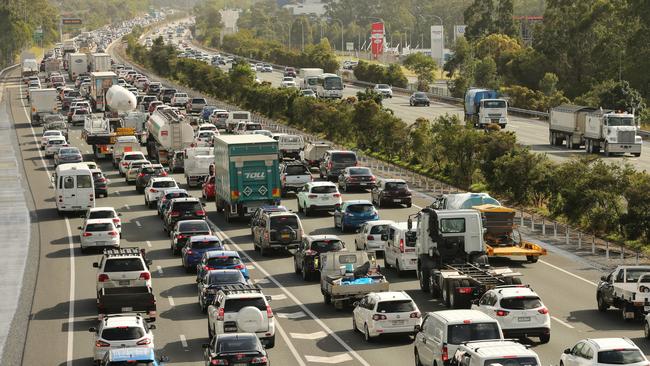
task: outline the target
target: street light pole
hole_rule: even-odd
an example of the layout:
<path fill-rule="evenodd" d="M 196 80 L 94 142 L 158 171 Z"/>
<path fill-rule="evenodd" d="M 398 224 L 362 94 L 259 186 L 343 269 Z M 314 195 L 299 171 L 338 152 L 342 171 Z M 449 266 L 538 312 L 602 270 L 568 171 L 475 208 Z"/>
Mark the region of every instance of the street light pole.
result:
<path fill-rule="evenodd" d="M 341 27 L 341 52 L 344 52 L 344 27 L 343 22 L 339 19 L 335 18 L 331 18 L 332 21 L 337 21 L 340 23 Z"/>

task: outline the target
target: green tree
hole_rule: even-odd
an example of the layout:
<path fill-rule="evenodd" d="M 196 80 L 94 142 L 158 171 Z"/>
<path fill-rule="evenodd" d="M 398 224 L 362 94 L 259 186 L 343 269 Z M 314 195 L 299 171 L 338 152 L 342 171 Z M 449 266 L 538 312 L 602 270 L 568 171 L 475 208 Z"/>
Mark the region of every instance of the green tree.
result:
<path fill-rule="evenodd" d="M 514 11 L 514 4 L 513 0 L 500 0 L 497 8 L 495 24 L 495 32 L 513 37 L 518 35 L 513 19 Z"/>
<path fill-rule="evenodd" d="M 430 57 L 418 52 L 419 53 L 413 53 L 407 56 L 403 63 L 406 68 L 414 72 L 418 78 L 418 90 L 423 91 L 429 91 L 429 85 L 434 81 L 434 72 L 437 70 L 438 64 Z"/>
<path fill-rule="evenodd" d="M 464 11 L 464 20 L 467 27 L 464 35 L 471 40 L 475 40 L 494 31 L 495 25 L 492 17 L 494 10 L 494 0 L 476 0 Z"/>
<path fill-rule="evenodd" d="M 452 47 L 452 54 L 450 59 L 444 65 L 443 69 L 446 73 L 447 77 L 451 77 L 467 62 L 472 61 L 473 57 L 473 50 L 471 46 L 465 37 L 460 37 L 455 42 Z"/>
<path fill-rule="evenodd" d="M 543 78 L 539 83 L 539 90 L 548 96 L 552 95 L 557 92 L 557 85 L 559 80 L 557 76 L 553 73 L 546 73 Z"/>
<path fill-rule="evenodd" d="M 594 86 L 590 91 L 576 99 L 577 102 L 586 105 L 610 109 L 632 111 L 642 111 L 645 107 L 644 99 L 638 91 L 631 87 L 629 82 L 625 80 L 619 81 L 607 80 Z"/>
<path fill-rule="evenodd" d="M 474 78 L 476 86 L 482 87 L 490 89 L 498 89 L 500 85 L 500 81 L 497 74 L 497 68 L 496 63 L 492 57 L 486 57 L 481 60 L 476 64 L 476 68 L 474 74 Z"/>

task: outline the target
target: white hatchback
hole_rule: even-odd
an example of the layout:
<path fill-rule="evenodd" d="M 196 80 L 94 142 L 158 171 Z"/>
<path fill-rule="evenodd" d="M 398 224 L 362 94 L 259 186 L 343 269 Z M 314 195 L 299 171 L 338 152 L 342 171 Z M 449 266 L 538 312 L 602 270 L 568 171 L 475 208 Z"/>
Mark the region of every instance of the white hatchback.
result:
<path fill-rule="evenodd" d="M 84 254 L 89 247 L 110 247 L 119 248 L 120 244 L 120 234 L 114 224 L 112 219 L 91 219 L 85 221 L 84 226 L 78 226 L 79 230 L 81 230 L 80 239 L 81 250 Z"/>
<path fill-rule="evenodd" d="M 472 309 L 480 311 L 498 321 L 505 337 L 520 338 L 532 336 L 539 337 L 541 343 L 548 343 L 550 339 L 551 324 L 549 311 L 535 292 L 528 287 L 520 285 L 513 285 L 509 286 L 500 286 L 484 293 L 482 297 L 472 305 Z"/>
<path fill-rule="evenodd" d="M 355 237 L 355 245 L 357 250 L 374 251 L 384 251 L 387 237 L 385 235 L 387 229 L 389 225 L 394 223 L 394 221 L 388 220 L 378 220 L 376 221 L 368 221 L 360 226 Z"/>
<path fill-rule="evenodd" d="M 391 292 L 371 293 L 365 296 L 359 301 L 355 303 L 355 307 L 353 311 L 353 331 L 361 331 L 366 341 L 370 342 L 373 338 L 383 334 L 402 334 L 413 335 L 419 331 L 422 321 L 421 314 L 416 304 L 406 292 L 402 291 L 400 292 Z"/>
<path fill-rule="evenodd" d="M 44 132 L 40 142 L 41 149 L 44 149 L 47 145 L 47 143 L 50 138 L 57 137 L 64 137 L 62 131 L 58 130 L 49 130 Z"/>
<path fill-rule="evenodd" d="M 139 160 L 146 160 L 146 159 L 143 153 L 138 151 L 137 152 L 131 151 L 133 152 L 124 152 L 118 166 L 119 173 L 122 175 L 125 175 L 129 165 L 130 161 Z"/>
<path fill-rule="evenodd" d="M 61 147 L 65 147 L 69 145 L 68 144 L 64 136 L 53 136 L 48 139 L 45 148 L 45 156 L 48 157 L 52 157 Z"/>
<path fill-rule="evenodd" d="M 606 365 L 627 366 L 641 366 L 648 365 L 648 361 L 643 353 L 635 343 L 628 338 L 591 338 L 581 340 L 572 347 L 565 349 L 560 358 L 560 366 L 602 366 Z"/>
<path fill-rule="evenodd" d="M 96 207 L 88 210 L 84 219 L 84 223 L 90 220 L 99 219 L 111 219 L 117 231 L 121 234 L 121 217 L 120 219 L 121 214 L 117 213 L 113 207 Z"/>
<path fill-rule="evenodd" d="M 145 205 L 149 208 L 154 208 L 156 205 L 158 200 L 162 195 L 165 190 L 170 189 L 176 189 L 180 188 L 174 178 L 170 177 L 152 177 L 149 181 L 147 185 L 144 190 L 145 199 L 144 197 Z"/>

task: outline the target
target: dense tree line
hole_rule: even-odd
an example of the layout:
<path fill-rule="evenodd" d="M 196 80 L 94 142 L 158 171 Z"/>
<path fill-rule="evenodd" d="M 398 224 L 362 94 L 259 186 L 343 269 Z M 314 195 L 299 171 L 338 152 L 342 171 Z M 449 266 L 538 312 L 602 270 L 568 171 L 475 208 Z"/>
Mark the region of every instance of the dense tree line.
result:
<path fill-rule="evenodd" d="M 536 154 L 517 144 L 514 133 L 501 131 L 481 131 L 466 127 L 456 116 L 442 116 L 432 121 L 420 119 L 410 126 L 380 105 L 381 99 L 373 97 L 372 93 L 359 93 L 358 98 L 332 101 L 301 97 L 294 89 L 275 89 L 269 83 L 258 84 L 254 82 L 255 74 L 247 63 L 235 64 L 229 73 L 198 61 L 177 57 L 173 47 L 165 46 L 161 39 L 156 40 L 151 50 L 147 51 L 133 37 L 129 39 L 128 53 L 138 62 L 162 76 L 179 82 L 203 93 L 279 120 L 292 126 L 338 143 L 465 189 L 477 191 L 488 190 L 510 204 L 526 206 L 547 215 L 633 247 L 646 249 L 650 238 L 650 176 L 644 172 L 636 172 L 630 167 L 611 164 L 596 158 L 578 159 L 562 164 L 554 164 L 544 155 Z"/>

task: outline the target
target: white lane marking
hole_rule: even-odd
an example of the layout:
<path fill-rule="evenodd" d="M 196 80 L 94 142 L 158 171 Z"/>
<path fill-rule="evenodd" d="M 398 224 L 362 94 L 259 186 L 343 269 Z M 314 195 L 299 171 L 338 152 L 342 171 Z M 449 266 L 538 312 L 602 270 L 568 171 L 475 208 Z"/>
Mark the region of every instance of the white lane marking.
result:
<path fill-rule="evenodd" d="M 138 228 L 141 228 L 142 227 L 141 223 L 137 220 L 134 221 L 134 222 Z"/>
<path fill-rule="evenodd" d="M 267 279 L 263 278 L 259 279 L 255 279 L 252 281 L 256 284 L 268 284 L 271 282 Z"/>
<path fill-rule="evenodd" d="M 596 287 L 598 286 L 596 283 L 579 276 L 564 269 L 549 263 L 543 260 L 539 260 L 539 262 L 564 273 L 582 281 L 583 281 Z"/>
<path fill-rule="evenodd" d="M 115 191 L 115 193 L 116 195 L 120 195 L 120 191 Z"/>
<path fill-rule="evenodd" d="M 276 301 L 285 300 L 287 299 L 287 296 L 283 294 L 280 294 L 276 295 L 271 295 L 272 300 Z"/>
<path fill-rule="evenodd" d="M 127 204 L 125 204 L 124 207 L 126 210 L 130 210 L 130 206 Z"/>
<path fill-rule="evenodd" d="M 412 204 L 412 206 L 418 209 L 422 209 L 423 208 L 415 204 Z"/>
<path fill-rule="evenodd" d="M 551 318 L 562 325 L 571 329 L 574 329 L 575 327 L 564 321 L 554 316 L 551 316 Z"/>
<path fill-rule="evenodd" d="M 299 366 L 306 366 L 306 364 L 301 357 L 300 354 L 295 347 L 280 324 L 279 322 L 275 322 L 275 326 L 277 331 L 278 331 L 285 342 L 285 343 L 298 363 Z"/>
<path fill-rule="evenodd" d="M 271 281 L 308 315 L 324 330 L 333 338 L 350 354 L 363 366 L 370 366 L 370 364 L 364 359 L 348 344 L 300 301 L 286 288 L 268 272 L 261 266 L 248 254 L 238 245 L 227 236 L 225 232 L 212 222 L 213 225 L 226 241 L 227 241 L 251 263 L 256 266 L 259 271 L 267 278 Z"/>
<path fill-rule="evenodd" d="M 175 305 L 175 303 L 172 296 L 168 296 L 168 300 L 171 307 L 174 307 Z"/>
<path fill-rule="evenodd" d="M 316 356 L 304 355 L 308 362 L 320 363 L 331 364 L 336 364 L 351 361 L 352 359 L 349 354 L 345 353 L 334 356 L 329 357 L 325 356 Z"/>
<path fill-rule="evenodd" d="M 157 272 L 161 275 L 163 275 L 163 270 L 161 266 L 157 266 Z"/>
<path fill-rule="evenodd" d="M 184 348 L 188 348 L 188 344 L 185 335 L 181 334 L 179 336 L 181 343 L 182 347 Z"/>
<path fill-rule="evenodd" d="M 255 268 L 255 266 L 251 265 L 246 265 L 246 268 L 249 270 L 254 270 Z"/>
<path fill-rule="evenodd" d="M 311 333 L 290 333 L 290 336 L 295 339 L 312 340 L 321 339 L 326 337 L 327 335 L 326 333 L 322 331 L 317 331 L 319 332 Z"/>
<path fill-rule="evenodd" d="M 65 216 L 65 221 L 68 239 L 69 250 L 70 268 L 69 300 L 68 311 L 67 349 L 66 358 L 67 356 L 66 366 L 72 366 L 74 355 L 74 331 L 75 303 L 75 261 L 73 235 L 71 229 L 69 219 Z M 36 149 L 48 177 L 48 181 L 51 175 L 46 162 L 40 149 Z M 28 121 L 31 119 L 27 111 L 28 110 L 22 97 L 20 98 L 23 111 Z M 32 136 L 37 147 L 39 143 L 36 136 L 33 126 L 29 123 Z M 23 85 L 21 82 L 20 89 L 20 94 L 23 95 Z"/>
<path fill-rule="evenodd" d="M 146 244 L 150 249 L 152 246 L 151 242 L 147 240 L 146 243 Z"/>
<path fill-rule="evenodd" d="M 302 311 L 297 311 L 299 312 L 289 313 L 276 313 L 276 316 L 279 318 L 292 319 L 297 319 L 302 318 L 308 316 Z"/>

